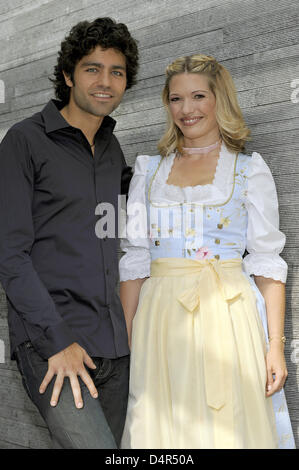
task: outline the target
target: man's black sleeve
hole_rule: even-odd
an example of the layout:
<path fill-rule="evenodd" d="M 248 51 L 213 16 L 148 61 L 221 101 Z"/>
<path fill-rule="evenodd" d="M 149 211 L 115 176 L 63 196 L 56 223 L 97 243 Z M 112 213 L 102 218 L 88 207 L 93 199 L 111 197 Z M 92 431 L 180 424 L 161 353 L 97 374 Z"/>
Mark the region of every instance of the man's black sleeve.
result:
<path fill-rule="evenodd" d="M 19 129 L 10 129 L 0 145 L 0 280 L 8 298 L 16 311 L 27 323 L 41 328 L 42 334 L 33 345 L 43 357 L 47 358 L 55 354 L 76 341 L 72 331 L 59 314 L 52 299 L 33 266 L 30 254 L 35 237 L 32 213 L 32 205 L 34 186 L 34 169 L 29 146 L 25 136 Z"/>
<path fill-rule="evenodd" d="M 121 193 L 122 195 L 126 195 L 126 198 L 128 198 L 129 187 L 131 179 L 132 179 L 133 173 L 132 167 L 127 165 L 125 158 L 121 149 L 120 147 L 122 164 L 121 184 Z"/>
<path fill-rule="evenodd" d="M 128 196 L 129 187 L 133 174 L 132 167 L 128 166 L 127 166 L 122 169 L 121 185 L 121 194 Z"/>

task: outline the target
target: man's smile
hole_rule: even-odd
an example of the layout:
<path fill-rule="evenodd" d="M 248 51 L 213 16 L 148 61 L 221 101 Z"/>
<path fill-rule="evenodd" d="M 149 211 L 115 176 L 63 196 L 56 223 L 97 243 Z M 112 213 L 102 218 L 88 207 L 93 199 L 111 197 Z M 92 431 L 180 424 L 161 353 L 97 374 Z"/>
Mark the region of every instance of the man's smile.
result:
<path fill-rule="evenodd" d="M 113 98 L 113 95 L 109 93 L 105 92 L 99 92 L 91 94 L 97 101 L 107 101 Z"/>

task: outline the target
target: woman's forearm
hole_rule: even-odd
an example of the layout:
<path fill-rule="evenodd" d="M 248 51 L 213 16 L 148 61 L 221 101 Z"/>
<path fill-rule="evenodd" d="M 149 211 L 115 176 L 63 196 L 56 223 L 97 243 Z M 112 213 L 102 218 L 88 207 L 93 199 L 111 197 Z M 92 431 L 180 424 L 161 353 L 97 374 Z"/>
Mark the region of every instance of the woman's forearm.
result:
<path fill-rule="evenodd" d="M 276 281 L 272 279 L 259 276 L 254 276 L 255 281 L 257 286 L 262 294 L 265 300 L 267 313 L 268 329 L 269 338 L 274 338 L 270 341 L 281 343 L 281 338 L 284 334 L 285 305 L 285 284 L 279 281 Z"/>
<path fill-rule="evenodd" d="M 120 282 L 120 298 L 124 312 L 127 329 L 129 342 L 129 345 L 131 345 L 132 322 L 136 312 L 138 305 L 140 291 L 143 284 L 147 278 L 142 278 L 144 279 L 139 279 L 131 280 Z"/>
<path fill-rule="evenodd" d="M 266 386 L 266 396 L 269 397 L 282 388 L 288 375 L 284 354 L 284 344 L 282 340 L 284 333 L 285 301 L 285 285 L 281 282 L 259 276 L 255 276 L 255 281 L 265 300 L 266 305 L 268 328 L 268 332 L 270 340 L 270 347 L 266 356 L 267 379 Z"/>

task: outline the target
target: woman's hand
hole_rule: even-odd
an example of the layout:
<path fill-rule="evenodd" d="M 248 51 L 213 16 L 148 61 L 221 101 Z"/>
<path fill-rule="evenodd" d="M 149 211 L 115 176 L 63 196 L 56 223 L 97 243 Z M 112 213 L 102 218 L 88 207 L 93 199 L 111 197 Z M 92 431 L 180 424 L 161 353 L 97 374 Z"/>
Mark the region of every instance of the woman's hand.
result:
<path fill-rule="evenodd" d="M 275 340 L 273 339 L 270 344 L 270 348 L 267 354 L 266 359 L 267 374 L 266 395 L 268 397 L 281 390 L 284 385 L 286 379 L 288 374 L 284 354 L 284 347 L 283 343 L 279 340 Z M 272 374 L 276 374 L 275 375 L 274 379 Z"/>

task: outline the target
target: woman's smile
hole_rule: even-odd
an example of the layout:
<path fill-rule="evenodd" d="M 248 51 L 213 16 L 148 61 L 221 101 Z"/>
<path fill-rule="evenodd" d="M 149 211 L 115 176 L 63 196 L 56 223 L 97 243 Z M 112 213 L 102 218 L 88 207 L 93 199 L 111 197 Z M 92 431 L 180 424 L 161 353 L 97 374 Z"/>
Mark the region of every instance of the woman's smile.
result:
<path fill-rule="evenodd" d="M 198 124 L 203 118 L 203 116 L 193 116 L 195 117 L 191 117 L 181 118 L 180 120 L 184 126 L 192 126 Z"/>

